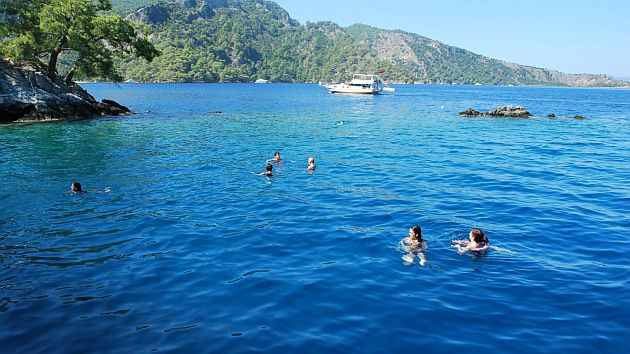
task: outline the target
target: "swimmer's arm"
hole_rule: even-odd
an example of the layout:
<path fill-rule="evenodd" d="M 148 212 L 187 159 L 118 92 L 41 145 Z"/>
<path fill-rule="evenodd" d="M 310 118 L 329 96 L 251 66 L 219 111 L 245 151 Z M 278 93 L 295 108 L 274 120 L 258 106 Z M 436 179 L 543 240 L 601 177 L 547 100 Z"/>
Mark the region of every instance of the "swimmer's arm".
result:
<path fill-rule="evenodd" d="M 456 247 L 458 252 L 461 253 L 463 253 L 469 250 L 469 246 L 467 246 L 463 247 L 458 244 L 453 246 Z"/>
<path fill-rule="evenodd" d="M 467 244 L 470 242 L 467 240 L 452 240 L 452 243 L 459 244 Z"/>
<path fill-rule="evenodd" d="M 488 249 L 489 247 L 489 245 L 487 244 L 483 247 L 479 248 L 475 247 L 476 248 L 472 248 L 469 250 L 476 251 L 484 251 Z"/>

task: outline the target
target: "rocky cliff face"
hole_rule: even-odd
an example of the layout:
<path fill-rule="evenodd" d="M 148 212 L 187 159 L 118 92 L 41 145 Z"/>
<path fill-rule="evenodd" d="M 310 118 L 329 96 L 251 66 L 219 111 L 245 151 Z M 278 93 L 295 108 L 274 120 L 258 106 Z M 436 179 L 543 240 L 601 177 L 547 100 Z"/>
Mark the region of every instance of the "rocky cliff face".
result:
<path fill-rule="evenodd" d="M 121 115 L 132 114 L 127 108 L 109 100 L 98 102 L 86 91 L 76 84 L 66 85 L 60 77 L 53 80 L 49 79 L 44 73 L 31 67 L 14 64 L 0 60 L 0 123 L 54 120 L 63 120 L 87 118 L 102 115 Z"/>

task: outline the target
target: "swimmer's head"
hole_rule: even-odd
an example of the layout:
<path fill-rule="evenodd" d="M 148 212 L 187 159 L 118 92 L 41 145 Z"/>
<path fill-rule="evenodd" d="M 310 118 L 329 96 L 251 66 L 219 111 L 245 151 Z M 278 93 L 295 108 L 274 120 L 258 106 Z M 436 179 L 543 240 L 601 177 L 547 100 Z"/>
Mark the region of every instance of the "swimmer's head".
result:
<path fill-rule="evenodd" d="M 488 242 L 488 238 L 487 238 L 482 230 L 477 228 L 473 228 L 470 232 L 469 235 L 472 240 L 474 240 L 474 242 L 479 243 Z"/>
<path fill-rule="evenodd" d="M 421 242 L 422 241 L 423 241 L 421 233 L 421 229 L 420 226 L 416 225 L 415 225 L 411 227 L 409 231 L 409 236 L 414 239 L 416 239 Z"/>
<path fill-rule="evenodd" d="M 314 164 L 314 157 L 309 157 L 308 159 L 308 163 L 310 164 Z"/>
<path fill-rule="evenodd" d="M 266 171 L 268 172 L 272 172 L 273 168 L 273 165 L 269 163 L 267 163 L 266 167 Z"/>
<path fill-rule="evenodd" d="M 78 182 L 72 182 L 71 187 L 71 191 L 75 193 L 79 193 L 82 192 L 82 187 L 80 183 Z"/>
<path fill-rule="evenodd" d="M 274 156 L 274 160 L 278 161 L 281 160 L 281 156 L 279 151 L 275 151 Z"/>

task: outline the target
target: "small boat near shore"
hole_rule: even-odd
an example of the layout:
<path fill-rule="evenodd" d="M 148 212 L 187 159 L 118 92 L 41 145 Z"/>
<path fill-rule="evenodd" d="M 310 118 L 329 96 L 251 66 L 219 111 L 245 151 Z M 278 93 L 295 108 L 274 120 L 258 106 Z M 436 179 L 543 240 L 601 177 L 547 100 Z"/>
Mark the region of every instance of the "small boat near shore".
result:
<path fill-rule="evenodd" d="M 340 84 L 330 84 L 325 86 L 331 94 L 379 94 L 384 91 L 385 87 L 378 75 L 354 74 L 352 80 L 348 82 Z M 393 92 L 394 89 L 388 87 L 386 92 Z"/>
<path fill-rule="evenodd" d="M 269 81 L 265 79 L 260 78 L 256 80 L 255 83 L 258 84 L 264 84 L 269 83 Z"/>

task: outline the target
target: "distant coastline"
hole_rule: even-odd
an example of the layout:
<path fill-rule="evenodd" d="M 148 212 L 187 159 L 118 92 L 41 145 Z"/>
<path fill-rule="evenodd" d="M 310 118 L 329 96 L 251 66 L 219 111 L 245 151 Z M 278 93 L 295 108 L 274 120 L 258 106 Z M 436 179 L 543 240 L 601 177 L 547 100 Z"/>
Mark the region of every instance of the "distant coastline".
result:
<path fill-rule="evenodd" d="M 543 85 L 486 85 L 482 84 L 478 85 L 474 84 L 462 84 L 454 83 L 450 84 L 432 83 L 416 83 L 386 82 L 390 85 L 405 86 L 451 86 L 474 87 L 530 87 L 534 88 L 538 87 L 543 88 L 593 89 L 612 89 L 619 90 L 630 89 L 630 83 L 626 86 L 591 86 Z M 99 84 L 125 85 L 146 84 L 227 84 L 231 85 L 238 84 L 245 84 L 243 85 L 255 84 L 255 82 L 186 82 L 164 81 L 129 82 L 125 81 L 121 82 L 91 80 L 92 81 L 76 81 L 76 84 L 82 85 Z M 271 82 L 267 84 L 289 84 L 312 85 L 318 85 L 318 82 L 307 81 L 309 82 Z"/>

